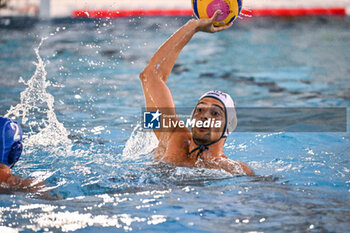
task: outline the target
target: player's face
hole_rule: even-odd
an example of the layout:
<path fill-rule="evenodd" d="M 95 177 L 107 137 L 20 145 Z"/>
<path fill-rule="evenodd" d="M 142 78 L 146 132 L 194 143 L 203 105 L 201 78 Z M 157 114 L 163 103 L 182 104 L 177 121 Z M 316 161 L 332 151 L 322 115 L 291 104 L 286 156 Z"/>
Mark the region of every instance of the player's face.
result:
<path fill-rule="evenodd" d="M 196 121 L 200 121 L 204 122 L 210 120 L 210 125 L 208 126 L 196 127 L 196 126 L 192 128 L 192 133 L 193 137 L 198 143 L 203 144 L 208 144 L 219 139 L 222 135 L 225 125 L 225 112 L 224 107 L 220 101 L 210 97 L 206 97 L 199 101 L 194 111 L 193 117 Z M 218 125 L 217 122 L 222 122 Z M 217 126 L 220 125 L 220 127 Z"/>

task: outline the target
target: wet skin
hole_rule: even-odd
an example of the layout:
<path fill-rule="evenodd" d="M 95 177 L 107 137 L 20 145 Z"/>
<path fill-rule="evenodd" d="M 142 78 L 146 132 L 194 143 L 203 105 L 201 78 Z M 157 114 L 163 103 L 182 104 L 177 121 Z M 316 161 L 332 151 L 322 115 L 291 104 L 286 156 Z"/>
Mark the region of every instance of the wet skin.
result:
<path fill-rule="evenodd" d="M 222 169 L 232 174 L 241 174 L 254 175 L 253 170 L 249 166 L 242 162 L 230 160 L 223 152 L 223 146 L 226 139 L 221 137 L 225 124 L 225 117 L 224 106 L 222 106 L 221 102 L 212 98 L 204 98 L 197 104 L 193 118 L 204 121 L 210 118 L 221 121 L 221 128 L 200 128 L 194 127 L 191 133 L 190 129 L 177 127 L 173 132 L 168 132 L 168 140 L 160 140 L 158 147 L 155 150 L 155 160 L 161 161 L 180 166 L 196 168 Z M 197 159 L 197 150 L 191 154 L 188 153 L 197 147 L 193 140 L 207 144 L 214 141 L 219 140 L 218 142 L 210 146 L 209 150 L 202 152 L 200 156 Z"/>
<path fill-rule="evenodd" d="M 222 169 L 233 174 L 242 174 L 253 175 L 254 171 L 244 163 L 230 160 L 223 152 L 223 147 L 226 139 L 222 138 L 217 142 L 209 146 L 209 149 L 205 151 L 198 157 L 196 152 L 189 154 L 190 151 L 198 147 L 193 138 L 200 144 L 206 144 L 217 140 L 221 137 L 225 124 L 225 114 L 223 114 L 224 107 L 218 100 L 211 98 L 204 98 L 197 104 L 194 116 L 195 119 L 205 120 L 211 118 L 216 118 L 222 122 L 221 128 L 217 129 L 201 127 L 202 128 L 194 128 L 192 132 L 188 129 L 184 127 L 174 127 L 169 130 L 159 129 L 155 129 L 154 132 L 159 141 L 158 147 L 155 150 L 155 160 L 167 162 L 178 166 L 195 167 Z M 176 116 L 176 110 L 172 95 L 166 83 L 179 54 L 184 47 L 192 38 L 194 34 L 201 31 L 206 32 L 213 33 L 225 30 L 231 27 L 232 24 L 222 27 L 214 27 L 213 23 L 220 14 L 218 10 L 211 19 L 202 19 L 196 20 L 192 19 L 171 36 L 157 51 L 151 59 L 149 63 L 139 76 L 142 84 L 147 109 L 162 109 L 162 114 L 167 115 Z M 180 121 L 175 116 L 172 121 Z"/>

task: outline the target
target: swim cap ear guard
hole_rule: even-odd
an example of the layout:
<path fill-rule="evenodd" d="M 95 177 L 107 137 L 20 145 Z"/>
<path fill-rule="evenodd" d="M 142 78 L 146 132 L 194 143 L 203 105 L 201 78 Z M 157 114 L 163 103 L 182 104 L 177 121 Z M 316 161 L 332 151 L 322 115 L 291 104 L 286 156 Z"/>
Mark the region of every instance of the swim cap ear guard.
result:
<path fill-rule="evenodd" d="M 11 164 L 10 168 L 14 168 L 13 167 L 18 161 L 22 153 L 23 149 L 23 144 L 21 142 L 18 142 L 14 143 L 9 154 L 8 159 L 8 163 Z"/>
<path fill-rule="evenodd" d="M 19 159 L 23 150 L 22 139 L 22 134 L 23 134 L 21 126 L 16 122 L 6 118 L 0 116 L 0 163 L 4 164 L 12 168 Z"/>
<path fill-rule="evenodd" d="M 225 126 L 221 137 L 217 140 L 208 144 L 204 145 L 200 145 L 194 140 L 193 140 L 198 147 L 193 150 L 188 154 L 190 154 L 197 150 L 199 150 L 197 157 L 204 151 L 209 149 L 209 146 L 219 141 L 223 138 L 225 138 L 232 132 L 236 129 L 237 125 L 237 118 L 236 113 L 235 104 L 233 100 L 229 94 L 219 91 L 209 91 L 200 97 L 199 101 L 204 98 L 208 98 L 207 97 L 216 99 L 221 102 L 224 107 L 225 113 Z M 195 109 L 194 108 L 191 115 L 191 120 L 193 117 L 194 113 Z"/>

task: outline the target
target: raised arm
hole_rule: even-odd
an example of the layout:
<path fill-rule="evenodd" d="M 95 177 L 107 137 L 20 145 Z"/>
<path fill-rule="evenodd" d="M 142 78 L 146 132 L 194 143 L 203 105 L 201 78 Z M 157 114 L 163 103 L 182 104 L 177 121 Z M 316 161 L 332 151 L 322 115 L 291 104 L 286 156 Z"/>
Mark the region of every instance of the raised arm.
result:
<path fill-rule="evenodd" d="M 176 115 L 175 107 L 172 95 L 166 84 L 167 80 L 180 52 L 191 39 L 196 32 L 201 31 L 214 33 L 228 28 L 233 24 L 223 27 L 214 27 L 213 23 L 222 12 L 217 11 L 211 19 L 203 19 L 195 20 L 193 19 L 189 21 L 169 38 L 157 51 L 151 59 L 149 63 L 143 71 L 141 72 L 140 77 L 142 83 L 147 109 L 158 109 L 162 108 L 162 113 L 168 115 Z M 154 130 L 155 134 L 159 140 L 162 135 L 160 130 Z"/>

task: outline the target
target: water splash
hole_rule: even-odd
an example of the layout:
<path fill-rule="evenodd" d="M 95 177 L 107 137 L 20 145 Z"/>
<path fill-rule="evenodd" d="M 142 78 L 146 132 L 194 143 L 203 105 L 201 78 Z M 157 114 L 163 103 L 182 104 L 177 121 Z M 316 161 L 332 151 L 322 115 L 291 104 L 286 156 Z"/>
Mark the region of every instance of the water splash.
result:
<path fill-rule="evenodd" d="M 46 80 L 47 73 L 45 69 L 45 63 L 40 56 L 39 51 L 40 48 L 46 38 L 43 38 L 38 47 L 34 49 L 36 55 L 37 61 L 32 63 L 37 67 L 34 74 L 26 83 L 21 77 L 19 81 L 25 84 L 27 87 L 24 91 L 20 93 L 20 103 L 15 106 L 12 106 L 5 116 L 20 121 L 20 118 L 22 124 L 29 128 L 29 132 L 24 135 L 24 138 L 26 146 L 52 146 L 57 147 L 62 146 L 65 148 L 70 148 L 71 142 L 68 138 L 69 133 L 65 128 L 63 124 L 58 121 L 54 109 L 54 98 L 46 89 L 51 85 L 49 81 Z"/>
<path fill-rule="evenodd" d="M 154 148 L 156 148 L 158 144 L 158 140 L 153 132 L 143 132 L 139 129 L 142 127 L 138 124 L 134 129 L 130 137 L 126 143 L 125 147 L 122 154 L 122 159 L 125 160 L 134 160 L 141 156 L 141 155 L 145 155 L 150 153 L 152 152 Z"/>

